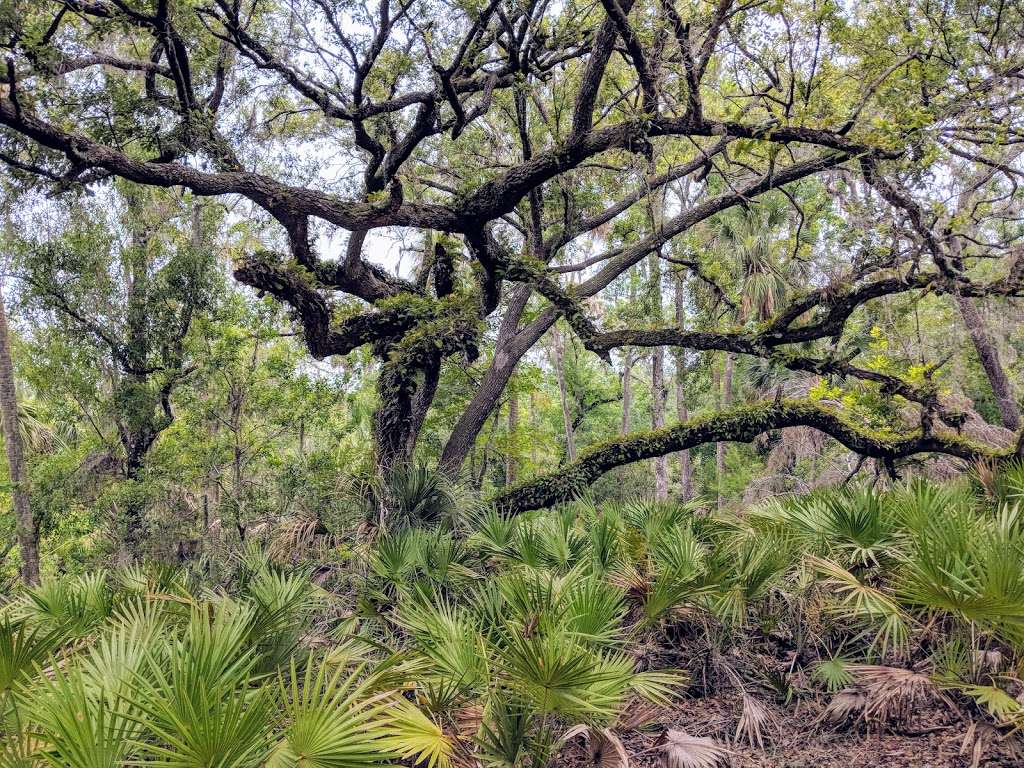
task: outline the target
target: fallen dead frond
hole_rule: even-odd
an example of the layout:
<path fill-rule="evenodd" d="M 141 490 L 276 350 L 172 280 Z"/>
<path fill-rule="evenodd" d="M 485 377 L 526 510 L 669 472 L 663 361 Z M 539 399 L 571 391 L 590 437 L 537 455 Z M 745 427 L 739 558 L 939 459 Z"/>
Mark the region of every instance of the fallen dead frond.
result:
<path fill-rule="evenodd" d="M 767 704 L 745 692 L 742 697 L 743 705 L 742 711 L 733 740 L 737 744 L 742 740 L 753 746 L 763 750 L 765 746 L 765 734 L 778 729 L 778 721 L 774 714 Z"/>
<path fill-rule="evenodd" d="M 935 683 L 926 675 L 910 670 L 896 667 L 865 665 L 851 668 L 855 679 L 866 697 L 862 716 L 865 720 L 878 723 L 906 725 L 922 706 L 941 700 L 949 702 L 941 693 Z"/>
<path fill-rule="evenodd" d="M 818 723 L 825 723 L 832 726 L 841 726 L 860 718 L 866 705 L 866 697 L 864 693 L 852 688 L 846 688 L 836 693 L 832 698 L 818 719 Z"/>
<path fill-rule="evenodd" d="M 595 768 L 629 768 L 629 757 L 621 740 L 615 732 L 608 728 L 600 728 L 583 724 L 578 724 L 566 732 L 562 738 L 562 743 L 567 743 L 576 738 L 583 737 L 587 743 L 589 758 L 589 764 Z"/>
<path fill-rule="evenodd" d="M 670 729 L 666 733 L 659 748 L 662 752 L 664 768 L 714 768 L 728 764 L 731 753 L 712 738 L 693 736 L 681 730 Z"/>
<path fill-rule="evenodd" d="M 664 708 L 660 705 L 644 701 L 638 701 L 632 706 L 625 708 L 619 717 L 615 725 L 615 730 L 621 732 L 630 732 L 654 723 L 664 712 Z"/>

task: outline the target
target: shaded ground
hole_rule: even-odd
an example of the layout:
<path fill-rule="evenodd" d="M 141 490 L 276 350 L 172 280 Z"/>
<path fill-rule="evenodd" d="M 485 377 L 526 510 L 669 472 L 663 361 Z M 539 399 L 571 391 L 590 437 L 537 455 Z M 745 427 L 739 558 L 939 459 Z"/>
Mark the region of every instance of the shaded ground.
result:
<path fill-rule="evenodd" d="M 683 730 L 692 735 L 713 737 L 731 751 L 731 768 L 896 768 L 900 766 L 927 768 L 970 768 L 974 759 L 973 740 L 962 751 L 968 726 L 953 713 L 937 709 L 921 713 L 913 728 L 900 733 L 891 731 L 869 731 L 862 727 L 836 730 L 816 724 L 821 707 L 815 702 L 802 702 L 800 707 L 772 708 L 778 726 L 764 733 L 764 749 L 732 743 L 742 707 L 738 695 L 700 699 L 688 699 L 662 715 L 644 733 L 633 733 L 623 739 L 632 768 L 650 768 L 660 765 L 659 738 L 666 728 Z M 1018 748 L 1016 755 L 1009 743 L 995 741 L 999 737 L 991 729 L 978 729 L 984 746 L 978 765 L 987 768 L 1024 767 L 1024 752 Z M 581 739 L 578 746 L 565 750 L 556 765 L 574 768 L 591 764 Z"/>

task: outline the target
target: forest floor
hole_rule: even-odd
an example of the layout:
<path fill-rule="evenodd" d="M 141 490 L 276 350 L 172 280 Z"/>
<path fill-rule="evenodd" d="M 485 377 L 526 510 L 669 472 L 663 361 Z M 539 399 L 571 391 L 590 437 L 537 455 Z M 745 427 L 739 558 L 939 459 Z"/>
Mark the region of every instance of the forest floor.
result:
<path fill-rule="evenodd" d="M 862 727 L 835 729 L 819 724 L 821 705 L 804 701 L 800 707 L 776 707 L 773 711 L 775 722 L 774 732 L 763 730 L 764 746 L 760 748 L 732 742 L 743 705 L 739 695 L 726 693 L 707 698 L 686 698 L 660 717 L 646 732 L 635 732 L 623 738 L 632 768 L 651 768 L 662 765 L 658 737 L 667 729 L 681 730 L 692 736 L 710 736 L 729 748 L 731 768 L 897 768 L 903 766 L 919 768 L 1004 768 L 1024 766 L 1024 751 L 1015 751 L 991 729 L 981 732 L 982 748 L 975 764 L 974 741 L 968 734 L 968 726 L 948 710 L 930 709 L 916 713 L 914 727 L 903 731 L 866 729 Z M 583 742 L 562 752 L 559 768 L 580 768 L 591 765 Z"/>

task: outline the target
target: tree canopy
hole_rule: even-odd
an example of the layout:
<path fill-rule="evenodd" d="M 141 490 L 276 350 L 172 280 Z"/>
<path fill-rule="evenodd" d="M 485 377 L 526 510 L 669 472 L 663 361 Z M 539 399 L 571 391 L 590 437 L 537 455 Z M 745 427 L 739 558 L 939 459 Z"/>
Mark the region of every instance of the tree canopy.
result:
<path fill-rule="evenodd" d="M 787 428 L 811 427 L 897 475 L 900 462 L 924 453 L 993 460 L 1024 452 L 1024 439 L 990 442 L 963 432 L 970 415 L 943 373 L 953 351 L 919 342 L 899 355 L 884 351 L 875 317 L 895 313 L 920 324 L 920 313 L 948 301 L 968 332 L 1002 427 L 1020 430 L 1020 407 L 979 303 L 1014 301 L 1024 290 L 1020 219 L 1022 12 L 1017 3 L 603 1 L 599 3 L 276 0 L 3 0 L 0 19 L 6 61 L 0 103 L 0 152 L 14 188 L 61 196 L 74 212 L 97 187 L 166 188 L 226 206 L 220 244 L 232 255 L 234 279 L 286 306 L 310 355 L 320 361 L 370 352 L 375 363 L 374 459 L 381 474 L 430 456 L 449 475 L 460 475 L 487 425 L 514 397 L 514 377 L 552 332 L 568 441 L 588 398 L 571 403 L 566 367 L 651 356 L 653 429 L 583 453 L 568 467 L 501 495 L 503 507 L 517 511 L 567 498 L 616 466 L 712 443 L 743 442 Z M 687 420 L 684 392 L 667 427 L 665 349 L 675 350 L 674 375 L 682 381 L 698 359 L 727 361 L 714 375 L 730 394 L 697 420 Z M 52 247 L 30 281 L 68 311 L 75 299 L 44 286 L 59 275 Z M 747 403 L 732 405 L 733 360 L 752 384 Z M 163 388 L 184 361 L 163 350 Z M 787 375 L 823 383 L 796 393 L 786 390 Z M 672 284 L 680 297 L 672 317 L 660 298 Z M 431 413 L 444 413 L 447 435 L 429 426 Z M 412 268 L 395 268 L 395 254 L 412 254 Z M 176 298 L 178 328 L 191 299 Z M 142 362 L 117 360 L 130 377 Z M 182 272 L 171 290 L 191 291 Z"/>

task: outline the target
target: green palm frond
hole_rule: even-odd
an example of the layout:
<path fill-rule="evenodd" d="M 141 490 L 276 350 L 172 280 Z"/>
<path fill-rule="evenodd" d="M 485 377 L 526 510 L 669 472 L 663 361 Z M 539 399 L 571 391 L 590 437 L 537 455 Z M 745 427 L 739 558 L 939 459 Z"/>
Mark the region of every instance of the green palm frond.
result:
<path fill-rule="evenodd" d="M 45 737 L 44 745 L 37 752 L 45 763 L 56 768 L 72 765 L 78 768 L 119 768 L 135 754 L 142 730 L 138 710 L 129 699 L 119 694 L 116 689 L 105 686 L 103 681 L 75 669 L 68 672 L 57 670 L 45 689 L 38 692 L 38 698 L 31 710 Z"/>
<path fill-rule="evenodd" d="M 25 691 L 30 682 L 36 675 L 39 669 L 59 645 L 61 636 L 58 632 L 46 631 L 39 627 L 31 627 L 24 621 L 12 621 L 8 616 L 0 620 L 0 697 L 6 701 L 11 696 L 20 694 Z"/>
<path fill-rule="evenodd" d="M 445 734 L 441 726 L 406 699 L 394 698 L 391 703 L 381 744 L 384 749 L 397 753 L 400 758 L 428 768 L 451 768 L 454 751 L 453 739 Z"/>
<path fill-rule="evenodd" d="M 930 520 L 917 522 L 897 576 L 896 591 L 902 600 L 930 611 L 943 612 L 993 631 L 1014 642 L 1024 642 L 1024 539 L 1020 508 L 1004 506 L 995 517 L 981 515 L 968 508 L 954 506 L 945 508 Z"/>
<path fill-rule="evenodd" d="M 808 555 L 806 562 L 809 567 L 825 578 L 825 582 L 834 598 L 830 608 L 834 614 L 858 622 L 862 622 L 875 630 L 876 634 L 871 646 L 879 646 L 883 652 L 891 650 L 900 653 L 905 652 L 909 644 L 911 619 L 895 599 L 883 591 L 863 582 L 850 572 L 834 562 Z"/>
<path fill-rule="evenodd" d="M 274 702 L 267 688 L 256 685 L 252 672 L 259 656 L 248 644 L 253 621 L 253 610 L 222 602 L 215 610 L 212 618 L 197 610 L 181 635 L 170 642 L 165 659 L 150 655 L 144 674 L 137 677 L 132 687 L 131 698 L 141 711 L 147 737 L 138 744 L 141 753 L 162 764 L 179 768 L 199 768 L 213 764 L 234 768 L 255 768 L 267 759 L 271 746 L 270 731 L 276 719 Z"/>
<path fill-rule="evenodd" d="M 304 674 L 299 674 L 293 660 L 288 677 L 280 678 L 280 697 L 284 704 L 284 734 L 267 761 L 267 768 L 357 768 L 382 765 L 399 754 L 389 750 L 385 742 L 386 734 L 382 726 L 386 721 L 386 713 L 395 705 L 391 693 L 370 694 L 365 683 L 359 683 L 363 667 L 350 672 L 321 663 L 307 665 Z"/>

